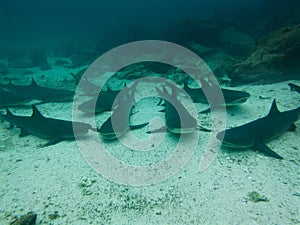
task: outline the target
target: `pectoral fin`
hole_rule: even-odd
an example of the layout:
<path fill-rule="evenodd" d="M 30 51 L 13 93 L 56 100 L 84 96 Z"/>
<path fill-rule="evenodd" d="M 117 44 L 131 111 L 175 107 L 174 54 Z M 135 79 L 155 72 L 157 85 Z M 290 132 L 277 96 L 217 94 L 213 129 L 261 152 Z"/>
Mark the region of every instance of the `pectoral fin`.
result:
<path fill-rule="evenodd" d="M 222 106 L 215 106 L 213 107 L 209 107 L 206 109 L 199 112 L 199 114 L 205 114 L 213 111 L 218 109 L 222 109 L 224 107 Z"/>
<path fill-rule="evenodd" d="M 152 131 L 148 131 L 145 133 L 149 134 L 156 133 L 166 132 L 167 128 L 168 127 L 164 126 L 162 127 Z"/>
<path fill-rule="evenodd" d="M 165 106 L 165 103 L 163 99 L 161 97 L 157 105 L 158 106 Z"/>
<path fill-rule="evenodd" d="M 211 132 L 211 129 L 204 127 L 199 125 L 198 127 L 197 125 L 197 129 L 204 132 Z"/>
<path fill-rule="evenodd" d="M 211 110 L 211 108 L 209 106 L 208 108 L 199 112 L 199 114 L 205 114 L 210 112 Z"/>
<path fill-rule="evenodd" d="M 264 153 L 269 156 L 279 159 L 283 159 L 283 157 L 279 155 L 275 152 L 269 148 L 269 147 L 262 143 L 256 143 L 254 147 L 256 147 L 254 148 Z"/>
<path fill-rule="evenodd" d="M 23 137 L 29 135 L 29 133 L 23 129 L 21 129 L 21 131 L 19 135 L 19 137 Z"/>
<path fill-rule="evenodd" d="M 50 140 L 45 144 L 40 147 L 44 147 L 56 144 L 61 141 L 63 140 L 59 137 L 56 137 Z"/>
<path fill-rule="evenodd" d="M 296 126 L 293 122 L 293 124 L 291 124 L 290 128 L 287 130 L 293 132 L 296 130 Z"/>
<path fill-rule="evenodd" d="M 130 125 L 130 130 L 134 130 L 142 128 L 149 124 L 148 122 L 146 123 L 135 125 Z"/>

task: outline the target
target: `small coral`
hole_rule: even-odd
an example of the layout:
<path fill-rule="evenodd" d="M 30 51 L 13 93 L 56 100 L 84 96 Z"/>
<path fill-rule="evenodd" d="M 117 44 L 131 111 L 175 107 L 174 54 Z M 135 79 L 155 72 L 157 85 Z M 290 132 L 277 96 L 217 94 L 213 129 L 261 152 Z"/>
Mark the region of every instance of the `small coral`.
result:
<path fill-rule="evenodd" d="M 82 177 L 80 181 L 80 187 L 84 187 L 82 188 L 87 187 L 93 186 L 91 185 L 96 182 L 96 179 L 94 178 Z"/>
<path fill-rule="evenodd" d="M 269 201 L 267 197 L 258 193 L 259 192 L 253 191 L 251 192 L 249 192 L 245 198 L 247 201 L 258 202 L 262 201 L 267 202 Z"/>

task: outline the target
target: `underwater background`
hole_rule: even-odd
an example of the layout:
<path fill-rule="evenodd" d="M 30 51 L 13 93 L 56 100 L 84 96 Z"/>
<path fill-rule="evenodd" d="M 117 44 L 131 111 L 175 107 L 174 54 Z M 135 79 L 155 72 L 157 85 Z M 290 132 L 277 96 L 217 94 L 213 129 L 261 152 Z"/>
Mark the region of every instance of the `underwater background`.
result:
<path fill-rule="evenodd" d="M 214 224 L 300 224 L 300 147 L 299 142 L 300 86 L 300 0 L 213 0 L 133 1 L 65 0 L 9 0 L 0 2 L 0 121 L 0 224 Z M 146 40 L 156 40 L 174 43 L 189 49 L 203 60 L 221 88 L 224 104 L 217 105 L 215 109 L 226 106 L 225 117 L 217 122 L 234 134 L 237 127 L 237 139 L 225 135 L 225 141 L 219 149 L 207 167 L 201 169 L 201 164 L 213 131 L 213 106 L 203 91 L 214 88 L 214 80 L 206 74 L 196 83 L 184 70 L 196 67 L 201 64 L 193 58 L 171 55 L 161 50 L 161 56 L 174 57 L 173 62 L 181 68 L 157 62 L 138 62 L 115 71 L 112 65 L 103 65 L 97 72 L 92 65 L 99 57 L 113 49 L 128 43 Z M 94 169 L 99 152 L 87 156 L 81 146 L 92 146 L 96 138 L 108 149 L 109 155 L 124 163 L 140 168 L 156 165 L 173 155 L 178 144 L 182 147 L 181 151 L 189 160 L 169 176 L 161 180 L 151 183 L 152 177 L 139 177 L 148 185 L 132 184 L 132 177 L 120 173 L 118 182 Z M 174 101 L 191 123 L 190 127 L 176 126 L 178 115 L 169 103 Z M 112 114 L 126 122 L 119 132 L 110 130 Z M 250 122 L 260 123 L 260 118 L 268 118 L 256 129 L 242 128 Z M 138 147 L 131 143 L 129 132 L 142 139 Z M 155 92 L 157 97 L 147 97 L 135 101 L 134 91 L 143 96 Z M 127 62 L 129 57 L 120 55 L 110 63 Z M 115 169 L 109 161 L 102 161 L 115 178 Z M 71 123 L 78 122 L 80 139 L 75 134 Z M 159 84 L 154 78 L 162 78 L 169 80 Z M 136 82 L 139 78 L 152 77 L 153 79 Z M 119 93 L 123 93 L 123 97 L 113 104 Z M 167 173 L 169 164 L 165 163 L 164 171 L 157 172 Z M 254 143 L 246 142 L 254 136 Z M 165 133 L 160 137 L 161 127 Z M 160 122 L 151 121 L 158 117 Z"/>

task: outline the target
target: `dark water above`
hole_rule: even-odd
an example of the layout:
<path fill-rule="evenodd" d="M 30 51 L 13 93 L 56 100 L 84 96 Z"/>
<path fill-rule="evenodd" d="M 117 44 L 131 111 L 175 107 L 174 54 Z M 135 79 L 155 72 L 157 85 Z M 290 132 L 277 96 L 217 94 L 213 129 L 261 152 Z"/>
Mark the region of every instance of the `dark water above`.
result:
<path fill-rule="evenodd" d="M 124 1 L 120 0 L 106 1 L 89 0 L 85 1 L 57 0 L 52 1 L 48 0 L 43 1 L 35 0 L 24 1 L 22 0 L 12 0 L 10 1 L 2 1 L 0 9 L 0 40 L 2 45 L 8 45 L 15 46 L 43 44 L 51 42 L 86 39 L 104 39 L 126 41 L 131 41 L 143 39 L 165 39 L 165 29 L 173 23 L 187 19 L 206 19 L 216 21 L 234 21 L 244 27 L 251 26 L 264 18 L 268 18 L 273 17 L 282 23 L 287 20 L 284 16 L 288 11 L 290 19 L 294 14 L 297 15 L 295 8 L 300 5 L 299 1 L 295 0 L 290 0 L 286 1 L 280 0 L 256 0 L 250 1 L 242 0 L 215 0 L 205 1 L 193 0 L 183 1 L 179 0 L 167 1 L 151 0 L 153 1 Z"/>

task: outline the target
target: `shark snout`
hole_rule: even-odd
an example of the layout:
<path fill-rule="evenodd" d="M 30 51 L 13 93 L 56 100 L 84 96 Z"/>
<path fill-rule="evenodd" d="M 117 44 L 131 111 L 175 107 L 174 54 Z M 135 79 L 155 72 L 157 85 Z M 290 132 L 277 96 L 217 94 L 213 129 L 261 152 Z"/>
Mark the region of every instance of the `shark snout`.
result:
<path fill-rule="evenodd" d="M 225 131 L 223 131 L 219 132 L 216 136 L 216 138 L 220 141 L 222 141 L 224 137 Z"/>

